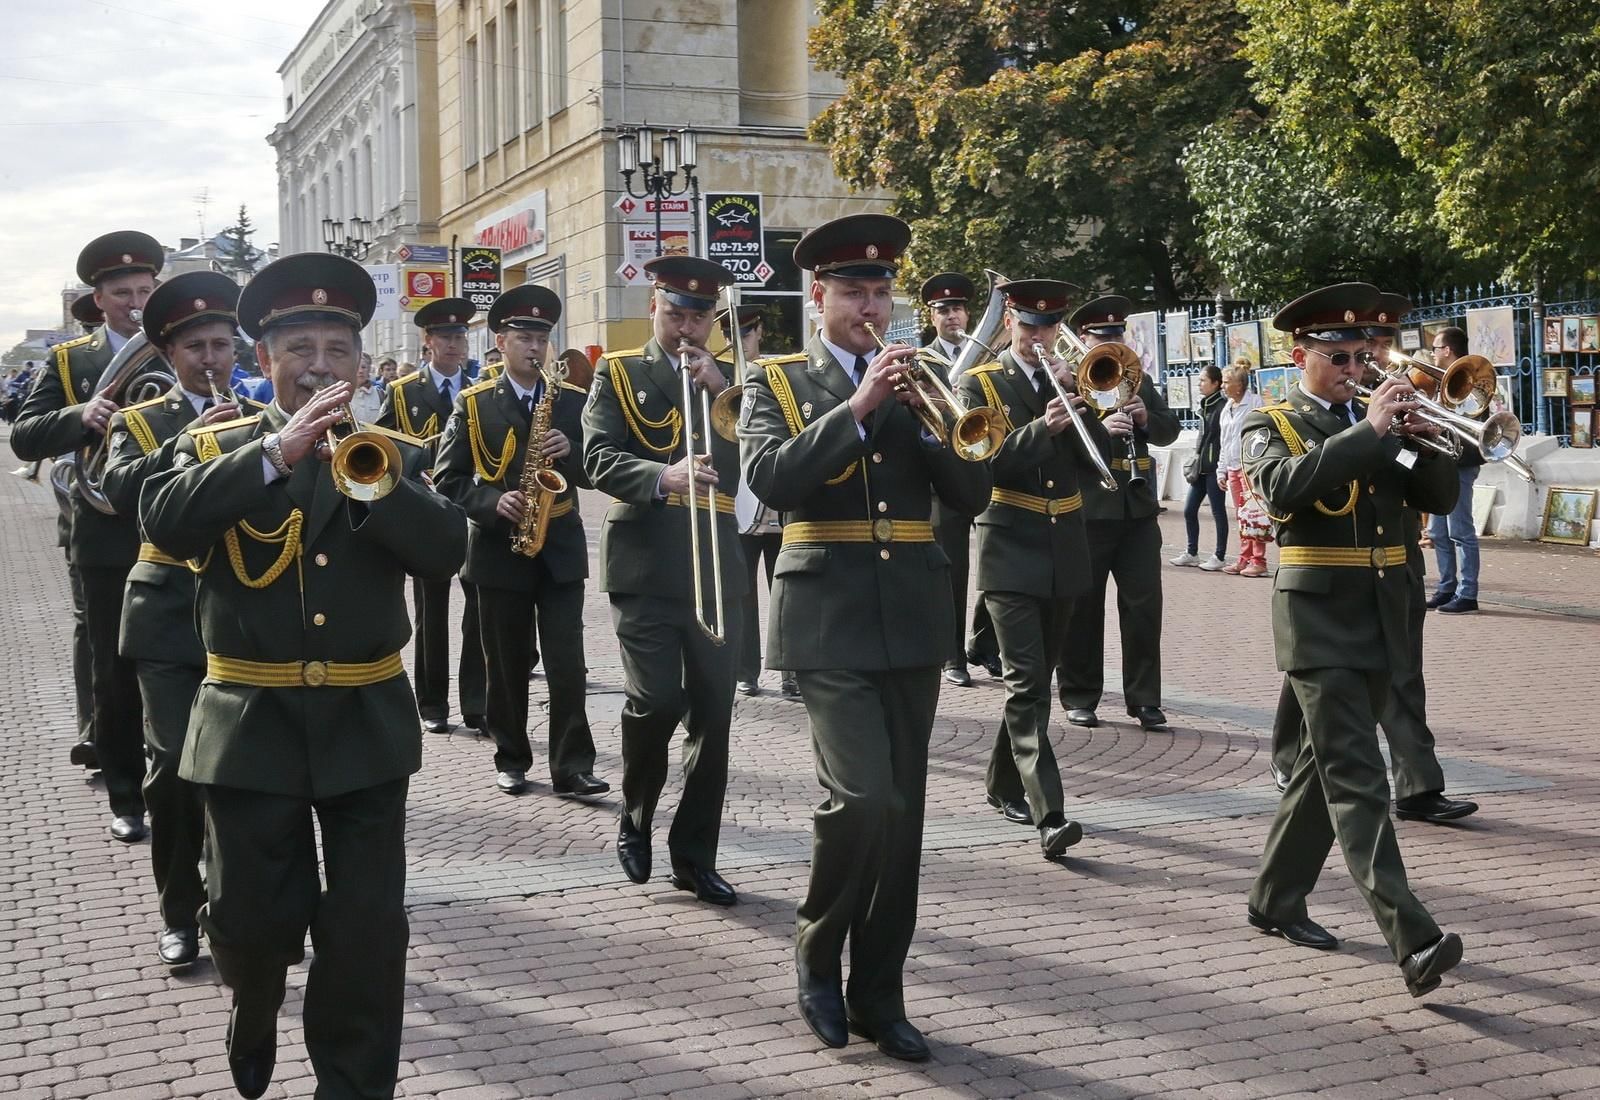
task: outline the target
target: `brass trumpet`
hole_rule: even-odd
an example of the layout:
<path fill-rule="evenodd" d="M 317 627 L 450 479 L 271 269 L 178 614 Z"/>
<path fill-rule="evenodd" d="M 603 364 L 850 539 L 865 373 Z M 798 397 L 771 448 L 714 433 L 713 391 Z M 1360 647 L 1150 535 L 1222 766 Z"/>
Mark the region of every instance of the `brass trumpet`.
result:
<path fill-rule="evenodd" d="M 403 466 L 400 454 L 394 442 L 380 433 L 363 429 L 348 404 L 340 406 L 341 420 L 326 431 L 326 443 L 331 452 L 330 469 L 335 487 L 341 494 L 360 502 L 369 503 L 385 497 L 398 485 Z"/>
<path fill-rule="evenodd" d="M 968 409 L 944 380 L 944 376 L 955 364 L 930 348 L 917 349 L 913 362 L 905 369 L 902 381 L 895 388 L 914 393 L 923 400 L 923 407 L 912 406 L 912 410 L 928 433 L 965 461 L 986 461 L 994 456 L 1005 436 L 1005 431 L 994 410 L 983 406 Z M 863 326 L 883 350 L 888 346 L 870 322 Z"/>
<path fill-rule="evenodd" d="M 1392 348 L 1385 352 L 1389 363 L 1406 371 L 1406 377 L 1420 394 L 1463 416 L 1479 419 L 1488 413 L 1496 388 L 1497 373 L 1494 366 L 1484 356 L 1472 355 L 1460 356 L 1447 369 Z"/>
<path fill-rule="evenodd" d="M 687 454 L 690 460 L 687 499 L 690 533 L 690 552 L 696 623 L 713 645 L 722 646 L 726 641 L 726 622 L 721 564 L 716 485 L 707 485 L 704 506 L 709 516 L 709 535 L 712 597 L 715 613 L 715 623 L 706 617 L 704 580 L 700 554 L 699 511 L 701 507 L 696 473 L 701 464 L 710 465 L 712 461 L 712 444 L 709 431 L 705 435 L 702 452 L 697 454 L 694 445 L 693 417 L 695 381 L 686 363 L 681 361 L 690 345 L 688 340 L 680 339 L 679 349 L 682 390 L 681 414 Z M 709 390 L 699 387 L 702 422 L 727 440 L 735 438 L 736 414 L 723 398 L 734 387 L 729 386 L 717 398 L 722 403 L 720 413 L 716 413 Z M 716 418 L 719 414 L 728 423 L 728 432 Z"/>
<path fill-rule="evenodd" d="M 1065 388 L 1050 369 L 1048 357 L 1043 346 L 1035 341 L 1033 351 L 1040 364 L 1039 369 L 1044 372 L 1062 403 L 1076 432 L 1097 470 L 1101 486 L 1108 492 L 1118 491 L 1118 483 L 1088 430 L 1081 413 L 1077 410 Z M 1077 382 L 1081 392 L 1081 380 Z"/>
<path fill-rule="evenodd" d="M 1493 414 L 1480 421 L 1455 411 L 1419 392 L 1414 392 L 1409 403 L 1410 413 L 1425 422 L 1437 426 L 1445 433 L 1441 438 L 1409 436 L 1412 441 L 1451 457 L 1459 457 L 1465 442 L 1475 445 L 1487 462 L 1512 462 L 1512 468 L 1522 473 L 1526 466 L 1514 458 L 1514 452 L 1520 440 L 1521 424 L 1513 414 L 1506 412 Z M 1359 383 L 1350 382 L 1356 393 L 1370 400 L 1375 390 Z M 1397 377 L 1409 382 L 1403 375 L 1384 371 L 1374 363 L 1374 368 L 1382 380 Z"/>
<path fill-rule="evenodd" d="M 1126 344 L 1107 342 L 1091 346 L 1084 343 L 1064 322 L 1058 326 L 1054 349 L 1057 358 L 1076 365 L 1077 388 L 1090 402 L 1101 408 L 1120 409 L 1136 396 L 1143 379 L 1143 366 L 1137 352 Z M 1141 486 L 1147 480 L 1139 473 L 1135 440 L 1131 432 L 1124 441 L 1130 476 L 1129 487 Z"/>

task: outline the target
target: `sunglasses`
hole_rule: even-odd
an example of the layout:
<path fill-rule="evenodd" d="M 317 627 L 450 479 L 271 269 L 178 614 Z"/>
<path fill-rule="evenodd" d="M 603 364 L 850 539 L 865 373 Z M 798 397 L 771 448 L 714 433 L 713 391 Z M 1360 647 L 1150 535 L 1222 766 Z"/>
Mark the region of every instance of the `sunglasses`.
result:
<path fill-rule="evenodd" d="M 1327 359 L 1335 368 L 1344 368 L 1355 362 L 1365 365 L 1370 365 L 1376 362 L 1377 358 L 1373 353 L 1365 351 L 1354 353 L 1343 351 L 1328 353 L 1316 348 L 1307 346 L 1306 350 L 1322 356 Z"/>

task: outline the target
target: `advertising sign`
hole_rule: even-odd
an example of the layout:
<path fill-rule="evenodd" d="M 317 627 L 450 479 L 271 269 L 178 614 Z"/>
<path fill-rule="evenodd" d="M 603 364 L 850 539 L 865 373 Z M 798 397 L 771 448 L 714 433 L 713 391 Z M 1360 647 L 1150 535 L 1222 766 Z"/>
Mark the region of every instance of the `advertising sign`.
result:
<path fill-rule="evenodd" d="M 471 302 L 480 313 L 486 313 L 496 297 L 500 294 L 502 285 L 501 252 L 498 248 L 477 245 L 464 247 L 461 253 L 459 280 L 460 294 Z"/>
<path fill-rule="evenodd" d="M 547 193 L 541 189 L 515 204 L 500 209 L 475 222 L 473 244 L 501 249 L 503 264 L 513 264 L 545 255 L 547 248 L 546 219 Z"/>
<path fill-rule="evenodd" d="M 625 193 L 614 202 L 614 208 L 623 214 L 625 220 L 646 220 L 653 221 L 659 204 L 663 222 L 680 221 L 691 217 L 691 205 L 688 197 L 659 200 L 653 198 L 637 199 Z"/>
<path fill-rule="evenodd" d="M 372 279 L 377 292 L 376 306 L 373 321 L 397 321 L 401 319 L 400 291 L 400 274 L 398 265 L 390 264 L 370 265 L 364 267 Z"/>
<path fill-rule="evenodd" d="M 449 271 L 447 267 L 405 265 L 402 270 L 399 304 L 404 311 L 413 312 L 435 301 L 448 296 Z"/>
<path fill-rule="evenodd" d="M 624 224 L 623 261 L 616 271 L 626 286 L 648 286 L 650 281 L 643 268 L 643 264 L 657 255 L 656 236 L 653 226 Z M 687 226 L 674 228 L 664 226 L 662 232 L 663 247 L 660 253 L 666 255 L 687 255 L 689 251 L 689 231 Z"/>
<path fill-rule="evenodd" d="M 706 245 L 706 257 L 726 268 L 741 286 L 762 286 L 772 271 L 765 262 L 762 228 L 761 195 L 753 193 L 707 193 L 705 197 L 704 238 Z"/>

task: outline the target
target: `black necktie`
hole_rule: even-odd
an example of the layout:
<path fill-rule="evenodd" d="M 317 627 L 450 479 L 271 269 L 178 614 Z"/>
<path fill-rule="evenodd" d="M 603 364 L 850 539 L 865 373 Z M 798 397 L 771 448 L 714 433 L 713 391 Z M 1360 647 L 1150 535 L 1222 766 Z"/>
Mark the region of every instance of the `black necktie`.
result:
<path fill-rule="evenodd" d="M 858 387 L 861 383 L 868 365 L 868 360 L 863 356 L 858 355 L 855 360 L 853 371 L 853 381 Z"/>
<path fill-rule="evenodd" d="M 1347 426 L 1353 423 L 1350 407 L 1348 403 L 1337 403 L 1330 406 L 1331 411 L 1335 413 L 1340 419 Z"/>
<path fill-rule="evenodd" d="M 1042 401 L 1047 403 L 1049 399 L 1047 392 L 1047 381 L 1044 368 L 1040 368 L 1034 372 L 1034 380 L 1037 392 Z"/>
<path fill-rule="evenodd" d="M 446 405 L 452 404 L 452 390 L 450 378 L 445 378 L 440 387 L 440 393 Z"/>
<path fill-rule="evenodd" d="M 531 423 L 535 401 L 535 395 L 530 393 L 523 399 L 523 407 L 526 419 Z"/>

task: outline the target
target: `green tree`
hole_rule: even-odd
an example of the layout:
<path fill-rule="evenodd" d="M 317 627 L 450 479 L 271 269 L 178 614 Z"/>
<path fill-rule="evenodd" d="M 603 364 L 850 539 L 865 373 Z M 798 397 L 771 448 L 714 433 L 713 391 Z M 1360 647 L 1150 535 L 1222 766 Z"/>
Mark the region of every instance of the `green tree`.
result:
<path fill-rule="evenodd" d="M 1208 122 L 1254 110 L 1238 49 L 1243 20 L 1232 0 L 885 0 L 822 0 L 810 47 L 820 68 L 843 75 L 846 91 L 813 123 L 812 136 L 829 144 L 838 173 L 853 186 L 890 191 L 892 210 L 912 224 L 915 246 L 906 275 L 909 284 L 947 266 L 975 272 L 988 265 L 1013 276 L 1058 276 L 1086 286 L 1102 283 L 1168 305 L 1215 290 L 1216 272 L 1205 256 L 1179 156 Z"/>
<path fill-rule="evenodd" d="M 255 273 L 256 267 L 255 259 L 257 252 L 251 241 L 254 229 L 245 204 L 240 205 L 237 222 L 221 231 L 220 254 L 216 262 L 220 269 L 242 283 L 247 280 Z"/>

